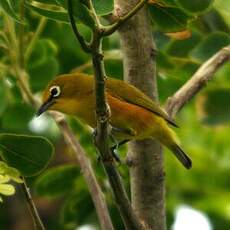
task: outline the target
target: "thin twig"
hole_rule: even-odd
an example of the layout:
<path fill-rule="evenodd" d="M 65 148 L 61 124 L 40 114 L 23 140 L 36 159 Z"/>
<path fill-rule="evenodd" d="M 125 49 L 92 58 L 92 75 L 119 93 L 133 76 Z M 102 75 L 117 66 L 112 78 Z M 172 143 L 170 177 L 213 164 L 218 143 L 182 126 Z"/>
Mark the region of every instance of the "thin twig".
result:
<path fill-rule="evenodd" d="M 24 33 L 24 22 L 22 21 L 23 22 L 19 24 L 19 36 L 18 41 L 19 39 L 19 44 L 20 44 L 18 48 L 19 48 L 19 55 L 20 55 L 19 59 L 20 63 L 18 64 L 23 67 L 24 67 L 24 41 L 23 37 Z M 20 3 L 19 14 L 20 12 L 20 19 L 24 20 L 25 13 L 25 9 L 24 4 L 25 4 L 25 0 L 21 0 Z"/>
<path fill-rule="evenodd" d="M 30 190 L 27 185 L 24 177 L 21 177 L 23 181 L 23 183 L 21 185 L 22 190 L 25 196 L 28 206 L 28 208 L 30 212 L 32 219 L 33 219 L 34 227 L 37 230 L 45 230 L 45 228 L 41 220 L 35 205 L 32 198 L 30 191 Z"/>
<path fill-rule="evenodd" d="M 74 33 L 81 46 L 81 47 L 86 53 L 90 53 L 91 51 L 91 47 L 90 49 L 89 43 L 88 45 L 84 38 L 80 33 L 78 30 L 77 26 L 76 26 L 74 17 L 72 4 L 72 0 L 68 0 L 67 3 L 68 14 L 71 26 Z"/>
<path fill-rule="evenodd" d="M 27 62 L 28 61 L 33 50 L 35 44 L 37 40 L 43 31 L 47 22 L 47 18 L 43 17 L 42 16 L 40 20 L 37 28 L 25 52 L 25 62 Z"/>
<path fill-rule="evenodd" d="M 72 131 L 67 124 L 63 117 L 63 116 L 56 112 L 51 112 L 53 113 L 50 113 L 55 120 L 58 125 L 64 136 L 66 141 L 73 150 L 76 158 L 79 163 L 81 168 L 81 172 L 82 172 L 87 184 L 92 198 L 96 208 L 97 214 L 99 218 L 102 230 L 113 230 L 113 226 L 110 218 L 109 215 L 108 209 L 104 199 L 103 194 L 97 181 L 91 165 L 89 160 L 86 156 L 86 154 L 84 150 L 76 139 L 75 136 Z"/>
<path fill-rule="evenodd" d="M 219 51 L 204 63 L 200 66 L 200 67 L 190 79 L 175 93 L 170 97 L 168 99 L 165 106 L 166 110 L 172 118 L 173 117 L 174 117 L 178 111 L 200 91 L 206 85 L 209 80 L 211 80 L 215 72 L 225 63 L 230 60 L 230 46 L 226 46 Z"/>
<path fill-rule="evenodd" d="M 21 58 L 24 59 L 23 51 L 21 42 L 23 42 L 23 33 L 22 33 L 25 29 L 21 28 L 23 24 L 21 25 L 20 26 L 20 31 L 18 41 L 16 34 L 14 21 L 9 16 L 5 15 L 4 19 L 6 24 L 9 40 L 8 49 L 10 60 L 12 64 L 12 68 L 8 71 L 12 71 L 17 79 L 17 82 L 22 95 L 24 100 L 28 103 L 34 104 L 34 99 L 32 94 L 29 89 L 27 79 L 27 75 L 24 69 L 24 60 L 20 60 Z M 21 19 L 22 21 L 25 19 Z"/>
<path fill-rule="evenodd" d="M 117 30 L 118 30 L 121 25 L 122 25 L 129 19 L 139 11 L 145 4 L 149 0 L 141 0 L 134 6 L 132 10 L 129 11 L 126 15 L 119 17 L 115 23 L 104 28 L 101 33 L 101 36 L 108 36 L 115 32 Z"/>

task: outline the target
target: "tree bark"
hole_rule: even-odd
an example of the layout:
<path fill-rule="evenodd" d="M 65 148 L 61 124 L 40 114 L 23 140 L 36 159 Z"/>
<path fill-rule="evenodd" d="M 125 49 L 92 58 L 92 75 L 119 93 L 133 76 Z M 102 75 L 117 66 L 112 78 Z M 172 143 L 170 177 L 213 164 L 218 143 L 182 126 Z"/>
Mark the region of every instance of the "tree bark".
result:
<path fill-rule="evenodd" d="M 127 160 L 130 165 L 131 194 L 132 204 L 135 211 L 141 220 L 148 226 L 147 229 L 161 230 L 165 228 L 164 186 L 163 158 L 161 148 L 158 142 L 151 140 L 145 140 L 143 141 L 134 141 L 129 144 L 129 151 Z M 156 49 L 153 39 L 149 16 L 146 8 L 144 8 L 130 19 L 119 29 L 119 33 L 121 42 L 121 47 L 123 54 L 124 74 L 125 80 L 139 88 L 150 97 L 157 100 L 158 96 L 157 92 L 155 59 Z M 128 12 L 137 2 L 136 0 L 115 0 L 115 16 L 119 17 Z"/>

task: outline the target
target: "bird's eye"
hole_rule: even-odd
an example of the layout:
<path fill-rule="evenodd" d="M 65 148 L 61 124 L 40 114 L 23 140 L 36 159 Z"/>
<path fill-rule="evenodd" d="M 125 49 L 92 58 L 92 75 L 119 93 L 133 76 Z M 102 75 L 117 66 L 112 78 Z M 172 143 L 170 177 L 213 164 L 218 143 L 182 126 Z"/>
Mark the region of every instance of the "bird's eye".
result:
<path fill-rule="evenodd" d="M 49 91 L 50 91 L 50 95 L 53 97 L 58 97 L 60 95 L 61 91 L 59 86 L 52 86 Z"/>

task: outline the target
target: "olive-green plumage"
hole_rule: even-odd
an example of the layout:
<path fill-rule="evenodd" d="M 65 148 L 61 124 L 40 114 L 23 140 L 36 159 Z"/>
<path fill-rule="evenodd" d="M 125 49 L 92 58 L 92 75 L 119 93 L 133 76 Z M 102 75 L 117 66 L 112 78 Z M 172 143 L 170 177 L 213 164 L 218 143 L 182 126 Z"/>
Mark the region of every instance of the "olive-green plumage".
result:
<path fill-rule="evenodd" d="M 152 138 L 157 140 L 171 150 L 186 168 L 191 168 L 191 161 L 179 146 L 179 142 L 175 133 L 169 126 L 170 125 L 177 126 L 163 109 L 155 102 L 135 87 L 123 81 L 110 78 L 106 79 L 106 98 L 111 110 L 111 117 L 109 121 L 112 127 L 112 135 L 120 141 L 125 140 L 139 140 L 147 138 Z M 43 104 L 39 110 L 39 114 L 48 109 L 55 110 L 78 117 L 92 127 L 96 127 L 95 102 L 94 77 L 84 74 L 74 73 L 76 74 L 70 74 L 62 75 L 51 81 L 45 90 L 43 96 Z"/>

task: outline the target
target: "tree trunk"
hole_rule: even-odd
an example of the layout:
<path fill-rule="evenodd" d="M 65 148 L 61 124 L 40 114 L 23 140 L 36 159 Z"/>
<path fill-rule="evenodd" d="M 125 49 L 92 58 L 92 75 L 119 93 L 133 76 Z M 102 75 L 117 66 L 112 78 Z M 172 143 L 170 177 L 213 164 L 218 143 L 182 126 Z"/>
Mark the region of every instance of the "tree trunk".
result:
<path fill-rule="evenodd" d="M 141 220 L 147 225 L 147 229 L 161 230 L 165 228 L 164 186 L 163 158 L 161 148 L 158 142 L 151 140 L 144 140 L 142 141 L 134 141 L 129 144 L 129 151 L 127 160 L 130 164 L 131 190 L 131 198 L 134 209 Z M 153 40 L 152 31 L 147 9 L 145 7 L 121 27 L 119 31 L 123 56 L 124 72 L 125 80 L 139 88 L 150 97 L 157 100 L 156 70 L 155 61 L 156 48 Z M 136 0 L 115 0 L 115 16 L 121 16 L 128 12 L 137 2 Z"/>

